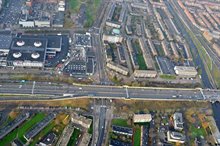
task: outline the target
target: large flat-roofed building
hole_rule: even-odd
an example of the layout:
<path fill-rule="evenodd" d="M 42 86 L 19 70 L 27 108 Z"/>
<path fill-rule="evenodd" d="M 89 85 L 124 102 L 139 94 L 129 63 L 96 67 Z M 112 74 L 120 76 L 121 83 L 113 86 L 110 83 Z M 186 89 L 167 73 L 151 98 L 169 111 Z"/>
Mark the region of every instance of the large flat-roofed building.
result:
<path fill-rule="evenodd" d="M 134 72 L 134 76 L 137 78 L 155 78 L 157 76 L 157 72 L 153 70 L 135 70 Z"/>
<path fill-rule="evenodd" d="M 168 142 L 185 143 L 185 137 L 182 133 L 169 131 L 167 133 L 167 138 Z"/>
<path fill-rule="evenodd" d="M 174 69 L 176 74 L 180 76 L 192 77 L 196 77 L 197 73 L 198 73 L 195 67 L 187 66 L 175 66 Z"/>
<path fill-rule="evenodd" d="M 56 54 L 56 52 L 61 52 L 62 41 L 62 37 L 57 35 L 48 35 L 50 36 L 46 36 L 44 37 L 48 40 L 47 47 L 47 51 L 46 52 L 47 54 L 50 53 Z"/>
<path fill-rule="evenodd" d="M 183 113 L 175 112 L 173 116 L 174 124 L 174 129 L 177 130 L 182 130 L 183 128 L 183 122 L 184 124 L 182 114 Z"/>
<path fill-rule="evenodd" d="M 151 114 L 134 114 L 133 118 L 133 122 L 136 123 L 142 123 L 149 122 L 153 119 L 152 118 Z"/>
<path fill-rule="evenodd" d="M 42 38 L 47 40 L 46 50 L 46 54 L 50 56 L 55 56 L 57 52 L 61 52 L 62 44 L 62 36 L 58 35 L 39 35 L 35 36 L 29 35 L 22 35 L 21 38 Z"/>
<path fill-rule="evenodd" d="M 20 38 L 16 37 L 18 38 L 13 38 L 9 52 L 7 58 L 7 62 L 9 66 L 22 67 L 36 67 L 40 68 L 44 67 L 45 59 L 46 55 L 47 41 L 48 43 L 47 39 L 43 38 Z"/>

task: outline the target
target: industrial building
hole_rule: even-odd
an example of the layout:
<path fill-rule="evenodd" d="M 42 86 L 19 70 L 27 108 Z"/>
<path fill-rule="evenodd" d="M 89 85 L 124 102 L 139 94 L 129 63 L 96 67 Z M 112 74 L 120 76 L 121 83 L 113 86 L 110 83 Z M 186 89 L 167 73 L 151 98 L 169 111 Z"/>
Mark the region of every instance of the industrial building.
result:
<path fill-rule="evenodd" d="M 52 113 L 51 113 L 47 115 L 43 120 L 38 123 L 32 128 L 24 135 L 24 138 L 28 141 L 32 139 L 34 137 L 43 129 L 56 117 L 56 114 Z"/>
<path fill-rule="evenodd" d="M 123 135 L 132 136 L 133 134 L 133 129 L 131 128 L 124 127 L 112 125 L 112 131 L 115 133 Z"/>
<path fill-rule="evenodd" d="M 142 123 L 149 122 L 153 119 L 152 118 L 151 114 L 134 114 L 133 117 L 133 122 L 136 123 Z"/>
<path fill-rule="evenodd" d="M 13 35 L 10 33 L 6 33 L 2 32 L 1 34 L 0 32 L 0 42 L 2 42 L 0 46 L 0 66 L 4 66 L 25 67 L 33 67 L 40 68 L 44 67 L 47 57 L 52 58 L 56 56 L 58 54 L 62 56 L 57 56 L 57 59 L 61 58 L 62 59 L 66 53 L 66 46 L 68 50 L 68 44 L 66 44 L 66 38 L 65 36 L 55 35 Z M 61 49 L 63 49 L 62 53 Z"/>
<path fill-rule="evenodd" d="M 23 67 L 35 67 L 40 68 L 44 67 L 45 60 L 46 56 L 46 50 L 48 41 L 44 38 L 20 38 L 16 37 L 18 38 L 13 38 L 10 49 L 8 54 L 7 59 L 8 66 Z"/>
<path fill-rule="evenodd" d="M 195 67 L 189 66 L 175 66 L 174 68 L 175 72 L 178 76 L 189 77 L 196 77 L 196 76 L 198 73 Z"/>
<path fill-rule="evenodd" d="M 35 38 L 43 38 L 47 40 L 46 49 L 46 55 L 49 56 L 53 57 L 57 55 L 56 54 L 57 52 L 61 52 L 62 45 L 63 41 L 62 43 L 63 39 L 62 36 L 58 35 L 39 35 L 35 36 L 31 35 L 23 35 L 19 37 L 22 38 L 28 39 Z"/>
<path fill-rule="evenodd" d="M 168 142 L 185 143 L 185 137 L 182 133 L 169 131 L 167 133 L 167 138 Z"/>
<path fill-rule="evenodd" d="M 184 124 L 182 114 L 183 113 L 175 112 L 173 116 L 174 125 L 174 129 L 177 130 L 183 130 L 184 126 L 183 128 L 183 122 Z"/>
<path fill-rule="evenodd" d="M 2 127 L 1 129 L 0 127 L 0 139 L 2 139 L 4 137 L 17 127 L 27 119 L 28 119 L 30 115 L 28 114 L 30 113 L 23 113 L 21 114 L 16 118 L 12 121 L 7 124 L 7 125 Z"/>

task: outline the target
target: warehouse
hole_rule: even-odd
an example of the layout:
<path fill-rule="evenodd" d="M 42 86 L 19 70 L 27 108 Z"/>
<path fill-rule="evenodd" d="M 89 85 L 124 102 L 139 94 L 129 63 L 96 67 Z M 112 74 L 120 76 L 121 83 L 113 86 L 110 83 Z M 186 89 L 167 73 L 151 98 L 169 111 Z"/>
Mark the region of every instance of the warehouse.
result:
<path fill-rule="evenodd" d="M 187 66 L 175 66 L 174 69 L 176 74 L 180 76 L 187 77 L 196 77 L 197 73 L 197 71 L 195 67 Z"/>

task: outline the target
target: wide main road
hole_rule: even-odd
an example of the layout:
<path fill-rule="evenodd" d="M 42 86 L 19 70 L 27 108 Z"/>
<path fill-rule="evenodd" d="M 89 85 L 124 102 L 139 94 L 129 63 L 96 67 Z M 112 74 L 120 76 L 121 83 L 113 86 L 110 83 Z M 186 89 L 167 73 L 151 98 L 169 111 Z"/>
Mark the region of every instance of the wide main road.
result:
<path fill-rule="evenodd" d="M 189 89 L 165 88 L 143 87 L 144 88 L 136 87 L 138 88 L 132 87 L 111 86 L 81 85 L 73 85 L 61 84 L 46 82 L 41 82 L 29 81 L 24 83 L 16 82 L 10 83 L 0 83 L 0 95 L 19 95 L 15 97 L 0 96 L 0 100 L 10 99 L 25 100 L 28 98 L 22 95 L 39 95 L 39 99 L 42 99 L 43 97 L 58 98 L 74 98 L 78 97 L 87 96 L 96 98 L 100 97 L 107 98 L 122 98 L 120 99 L 129 98 L 139 99 L 160 100 L 216 100 L 220 100 L 220 91 L 218 90 Z M 27 99 L 37 100 L 37 97 L 34 96 Z"/>

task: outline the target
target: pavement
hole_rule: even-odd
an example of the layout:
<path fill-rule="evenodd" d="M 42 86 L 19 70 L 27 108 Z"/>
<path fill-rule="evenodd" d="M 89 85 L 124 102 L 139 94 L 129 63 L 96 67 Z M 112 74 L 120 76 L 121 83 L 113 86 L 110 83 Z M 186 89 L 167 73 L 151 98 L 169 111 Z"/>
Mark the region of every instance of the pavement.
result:
<path fill-rule="evenodd" d="M 74 98 L 86 96 L 92 98 L 110 98 L 127 99 L 134 98 L 132 99 L 155 100 L 180 100 L 178 101 L 187 100 L 202 100 L 215 101 L 220 100 L 220 90 L 204 89 L 200 89 L 168 88 L 148 87 L 144 87 L 110 86 L 88 85 L 71 85 L 58 83 L 44 82 L 26 81 L 25 83 L 17 82 L 10 82 L 0 83 L 0 94 L 4 95 L 9 94 L 7 95 L 35 95 L 35 99 L 31 96 L 29 98 L 24 96 L 8 97 L 0 96 L 0 100 L 42 100 L 50 98 L 51 99 L 57 99 Z M 37 98 L 36 95 L 40 95 Z"/>

